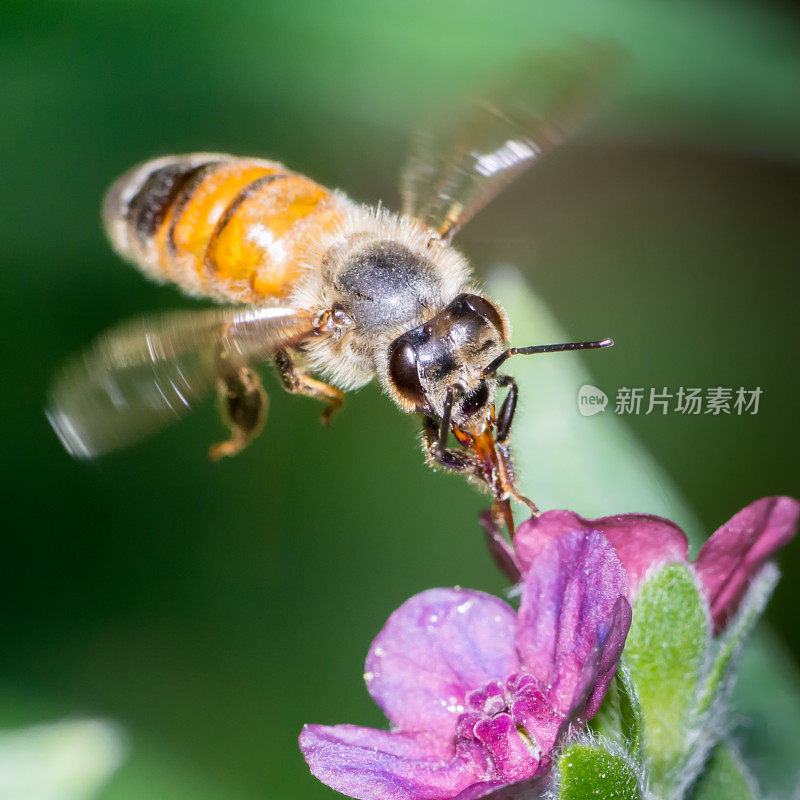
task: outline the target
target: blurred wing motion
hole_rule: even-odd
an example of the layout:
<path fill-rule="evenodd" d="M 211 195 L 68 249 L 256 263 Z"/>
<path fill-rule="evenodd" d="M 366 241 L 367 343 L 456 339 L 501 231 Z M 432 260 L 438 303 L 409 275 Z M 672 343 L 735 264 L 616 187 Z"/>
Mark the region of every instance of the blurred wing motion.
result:
<path fill-rule="evenodd" d="M 51 388 L 47 417 L 67 451 L 73 456 L 89 458 L 108 452 L 133 442 L 179 418 L 216 386 L 220 356 L 244 364 L 264 360 L 281 347 L 306 336 L 313 328 L 311 313 L 301 310 L 258 306 L 254 307 L 176 312 L 137 319 L 110 330 L 78 358 L 66 364 Z"/>
<path fill-rule="evenodd" d="M 489 93 L 491 99 L 478 101 L 462 115 L 457 115 L 445 124 L 419 136 L 401 177 L 403 213 L 420 219 L 447 241 L 469 220 L 549 148 L 558 143 L 587 116 L 598 100 L 620 60 L 619 51 L 585 42 L 580 48 L 539 58 L 527 63 L 510 77 L 499 91 Z"/>

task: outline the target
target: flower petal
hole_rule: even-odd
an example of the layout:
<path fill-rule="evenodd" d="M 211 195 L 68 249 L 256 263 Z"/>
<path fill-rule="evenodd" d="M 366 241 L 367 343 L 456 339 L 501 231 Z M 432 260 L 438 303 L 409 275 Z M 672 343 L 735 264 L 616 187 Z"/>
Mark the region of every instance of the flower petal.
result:
<path fill-rule="evenodd" d="M 548 757 L 542 761 L 540 770 L 542 774 L 528 781 L 508 783 L 496 780 L 477 783 L 460 793 L 454 800 L 481 800 L 489 797 L 493 800 L 519 800 L 523 798 L 537 798 L 543 795 L 543 786 L 547 771 L 551 765 L 551 759 Z"/>
<path fill-rule="evenodd" d="M 366 661 L 365 676 L 369 692 L 393 724 L 402 730 L 434 732 L 443 737 L 453 737 L 457 716 L 463 712 L 467 692 L 481 687 L 492 680 L 503 680 L 518 669 L 518 662 L 514 642 L 516 615 L 512 608 L 499 599 L 480 592 L 454 589 L 433 589 L 414 596 L 393 613 L 372 645 Z"/>
<path fill-rule="evenodd" d="M 458 795 L 454 800 L 478 800 L 490 796 L 494 799 L 497 798 L 502 798 L 506 796 L 503 790 L 512 789 L 515 797 L 520 796 L 516 793 L 520 788 L 520 784 L 503 782 L 498 780 L 494 780 L 475 784 L 468 788 Z"/>
<path fill-rule="evenodd" d="M 565 723 L 569 721 L 563 713 L 553 707 L 541 689 L 537 681 L 527 674 L 517 678 L 515 687 L 508 686 L 516 694 L 510 709 L 514 721 L 523 727 L 532 738 L 542 757 L 546 756 L 554 747 Z M 528 683 L 522 683 L 527 679 Z"/>
<path fill-rule="evenodd" d="M 508 712 L 481 719 L 475 726 L 474 733 L 476 738 L 484 747 L 490 756 L 494 769 L 502 780 L 512 782 L 519 782 L 530 779 L 538 774 L 540 765 L 540 753 L 532 751 L 518 730 L 517 725 Z"/>
<path fill-rule="evenodd" d="M 537 555 L 528 572 L 523 588 L 516 641 L 521 661 L 533 677 L 540 681 L 547 700 L 558 710 L 568 716 L 582 712 L 587 697 L 592 696 L 592 708 L 605 691 L 604 681 L 609 670 L 613 673 L 622 643 L 627 635 L 629 619 L 618 602 L 627 592 L 627 575 L 611 544 L 603 534 L 596 531 L 574 530 L 556 537 Z M 608 641 L 610 647 L 607 658 L 604 647 Z"/>
<path fill-rule="evenodd" d="M 768 559 L 797 533 L 800 504 L 791 497 L 765 497 L 747 506 L 717 530 L 701 549 L 694 564 L 694 570 L 699 577 L 709 603 L 715 627 L 719 631 L 736 610 L 749 582 Z"/>
<path fill-rule="evenodd" d="M 334 726 L 306 725 L 299 738 L 300 747 L 311 771 L 320 781 L 339 792 L 359 800 L 440 800 L 453 797 L 477 782 L 482 772 L 482 765 L 456 755 L 451 740 L 448 760 L 432 756 L 431 748 L 437 749 L 428 737 L 345 725 Z"/>
<path fill-rule="evenodd" d="M 567 532 L 576 530 L 599 531 L 609 539 L 628 574 L 629 597 L 633 599 L 647 574 L 667 563 L 679 562 L 684 564 L 688 559 L 688 544 L 686 536 L 677 525 L 661 517 L 643 514 L 625 514 L 595 519 L 585 519 L 571 511 L 553 510 L 533 518 L 521 524 L 514 538 L 514 545 L 518 561 L 524 574 L 540 551 L 553 539 Z"/>
<path fill-rule="evenodd" d="M 609 631 L 602 646 L 598 661 L 594 686 L 587 699 L 585 714 L 587 720 L 592 718 L 598 711 L 602 703 L 611 680 L 615 674 L 632 620 L 632 607 L 625 597 L 619 597 L 612 612 L 612 619 Z"/>

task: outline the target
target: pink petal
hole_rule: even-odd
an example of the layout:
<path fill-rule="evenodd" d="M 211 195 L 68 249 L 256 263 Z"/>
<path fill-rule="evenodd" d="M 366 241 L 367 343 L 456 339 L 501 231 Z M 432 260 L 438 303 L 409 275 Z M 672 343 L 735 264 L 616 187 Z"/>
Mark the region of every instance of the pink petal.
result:
<path fill-rule="evenodd" d="M 716 629 L 720 630 L 735 612 L 750 580 L 773 554 L 795 536 L 800 512 L 800 504 L 790 497 L 765 497 L 747 506 L 717 530 L 701 549 L 693 566 L 704 588 Z"/>
<path fill-rule="evenodd" d="M 601 706 L 611 680 L 615 674 L 620 657 L 624 648 L 626 637 L 632 621 L 632 609 L 630 603 L 623 597 L 619 597 L 613 609 L 611 626 L 602 647 L 597 666 L 594 686 L 587 699 L 585 713 L 585 719 L 591 719 L 598 711 Z"/>
<path fill-rule="evenodd" d="M 611 544 L 604 535 L 595 531 L 573 530 L 555 537 L 535 558 L 525 579 L 518 621 L 517 646 L 522 664 L 541 683 L 546 698 L 559 711 L 568 716 L 583 713 L 585 700 L 591 695 L 593 709 L 604 693 L 608 678 L 613 671 L 629 627 L 630 617 L 619 603 L 627 591 L 627 575 Z"/>
<path fill-rule="evenodd" d="M 455 800 L 481 800 L 485 797 L 491 797 L 491 800 L 520 800 L 524 798 L 533 798 L 542 797 L 544 792 L 544 783 L 547 773 L 552 765 L 552 759 L 549 755 L 542 758 L 538 771 L 535 777 L 527 781 L 516 781 L 509 783 L 499 780 L 486 781 L 474 784 L 452 799 Z"/>
<path fill-rule="evenodd" d="M 553 707 L 542 692 L 537 681 L 528 675 L 523 675 L 516 678 L 516 695 L 510 709 L 514 721 L 524 727 L 532 737 L 543 756 L 549 753 L 554 747 L 566 721 L 565 715 Z"/>
<path fill-rule="evenodd" d="M 360 800 L 440 800 L 453 797 L 477 782 L 482 771 L 482 765 L 456 755 L 451 741 L 449 757 L 443 759 L 429 738 L 404 733 L 383 731 L 347 725 L 334 726 L 306 725 L 299 738 L 300 747 L 312 773 L 323 783 L 341 793 Z"/>
<path fill-rule="evenodd" d="M 477 591 L 450 589 L 433 589 L 414 596 L 393 613 L 373 643 L 366 661 L 365 672 L 368 690 L 393 724 L 402 730 L 434 732 L 444 738 L 453 737 L 457 718 L 462 712 L 467 692 L 481 687 L 493 680 L 503 680 L 518 669 L 518 662 L 514 641 L 516 614 L 510 606 L 495 597 Z"/>
<path fill-rule="evenodd" d="M 540 762 L 538 755 L 533 754 L 518 732 L 516 724 L 509 713 L 501 713 L 491 717 L 485 717 L 476 724 L 474 730 L 475 737 L 485 748 L 491 759 L 495 775 L 504 781 L 517 782 L 528 780 L 538 774 Z"/>
<path fill-rule="evenodd" d="M 458 795 L 454 800 L 479 800 L 489 797 L 493 800 L 519 800 L 523 798 L 537 798 L 542 796 L 543 790 L 543 779 L 551 764 L 551 759 L 548 757 L 542 761 L 540 768 L 541 774 L 528 781 L 509 783 L 497 780 L 478 783 L 468 788 Z"/>
<path fill-rule="evenodd" d="M 585 519 L 572 512 L 563 510 L 553 510 L 532 518 L 520 525 L 514 538 L 514 545 L 518 561 L 524 574 L 539 552 L 553 539 L 567 532 L 576 530 L 599 531 L 607 537 L 614 547 L 628 574 L 629 596 L 632 600 L 646 576 L 664 564 L 676 562 L 685 563 L 688 559 L 688 545 L 686 537 L 682 530 L 672 522 L 657 516 L 641 514 L 625 514 L 596 519 Z"/>
<path fill-rule="evenodd" d="M 516 783 L 509 783 L 497 780 L 493 780 L 476 784 L 468 788 L 458 795 L 454 800 L 480 800 L 490 795 L 492 796 L 492 800 L 498 800 L 506 796 L 503 790 L 512 790 L 514 797 L 519 797 L 520 784 Z"/>

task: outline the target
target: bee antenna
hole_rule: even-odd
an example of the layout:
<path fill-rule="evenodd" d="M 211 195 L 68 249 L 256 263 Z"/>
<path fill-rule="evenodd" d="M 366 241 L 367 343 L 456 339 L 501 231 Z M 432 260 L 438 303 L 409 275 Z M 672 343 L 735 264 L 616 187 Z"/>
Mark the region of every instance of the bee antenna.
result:
<path fill-rule="evenodd" d="M 588 349 L 595 349 L 613 346 L 613 339 L 608 338 L 602 340 L 531 346 L 518 348 L 509 348 L 492 361 L 483 371 L 483 376 L 493 375 L 502 364 L 510 357 L 516 355 L 526 355 Z"/>

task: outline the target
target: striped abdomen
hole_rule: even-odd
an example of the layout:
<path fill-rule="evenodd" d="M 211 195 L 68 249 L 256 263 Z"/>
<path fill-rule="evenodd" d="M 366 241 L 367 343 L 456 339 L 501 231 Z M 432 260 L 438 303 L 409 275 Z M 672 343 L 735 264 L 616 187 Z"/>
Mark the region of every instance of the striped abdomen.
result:
<path fill-rule="evenodd" d="M 115 249 L 156 279 L 173 281 L 187 291 L 227 300 L 253 302 L 286 297 L 304 269 L 302 255 L 311 241 L 338 225 L 347 212 L 350 202 L 303 176 L 289 171 L 277 162 L 215 154 L 193 154 L 156 159 L 135 167 L 114 182 L 103 203 L 103 221 Z"/>

